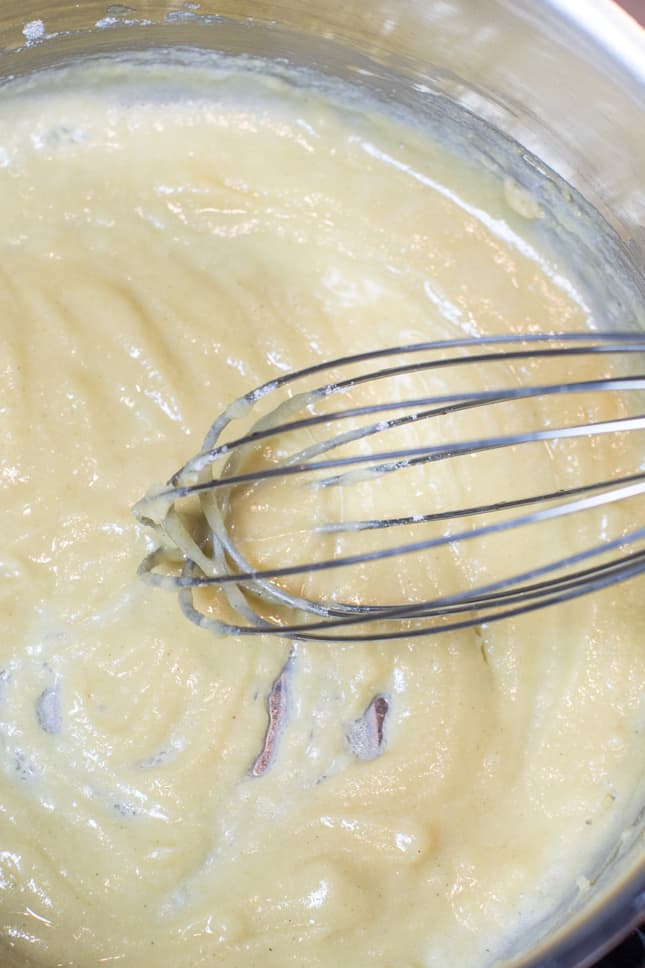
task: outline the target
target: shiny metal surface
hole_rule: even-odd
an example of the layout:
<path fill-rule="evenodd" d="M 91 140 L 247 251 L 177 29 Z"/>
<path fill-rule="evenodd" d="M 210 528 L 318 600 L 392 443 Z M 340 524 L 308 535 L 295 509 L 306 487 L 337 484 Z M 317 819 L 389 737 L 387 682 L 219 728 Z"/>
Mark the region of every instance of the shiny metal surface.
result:
<path fill-rule="evenodd" d="M 645 495 L 645 478 L 640 447 L 635 452 L 637 463 L 627 477 L 591 479 L 570 489 L 519 495 L 512 474 L 496 488 L 493 502 L 421 510 L 412 504 L 410 483 L 402 485 L 394 516 L 314 519 L 310 533 L 344 535 L 342 558 L 327 551 L 295 565 L 283 552 L 264 561 L 260 571 L 247 560 L 226 523 L 232 509 L 243 498 L 236 486 L 275 482 L 285 494 L 289 486 L 344 489 L 358 478 L 364 485 L 406 477 L 410 469 L 448 460 L 457 481 L 461 465 L 480 455 L 513 446 L 518 466 L 533 443 L 619 434 L 624 448 L 627 434 L 645 430 L 645 415 L 608 421 L 563 417 L 573 394 L 584 393 L 625 405 L 633 394 L 642 399 L 645 375 L 632 373 L 634 360 L 645 360 L 645 333 L 610 333 L 540 334 L 466 337 L 373 350 L 283 373 L 233 401 L 213 422 L 199 452 L 156 489 L 148 490 L 132 510 L 140 523 L 154 532 L 159 546 L 143 560 L 138 574 L 150 585 L 175 591 L 185 618 L 218 636 L 263 635 L 269 632 L 289 639 L 331 642 L 387 641 L 439 634 L 495 622 L 586 595 L 645 572 L 645 529 L 623 530 L 610 541 L 607 533 L 601 542 L 549 562 L 532 560 L 532 539 L 524 532 L 521 572 L 488 574 L 485 585 L 462 586 L 397 602 L 388 597 L 375 602 L 370 568 L 377 562 L 400 562 L 410 551 L 423 574 L 437 568 L 437 549 L 463 546 L 463 553 L 482 561 L 481 539 L 502 539 L 504 568 L 519 538 L 515 531 L 532 524 L 542 531 L 553 519 L 573 515 L 583 528 L 587 511 Z M 465 439 L 458 436 L 417 438 L 412 446 L 394 449 L 389 430 L 412 424 L 421 429 L 449 413 L 458 421 L 460 415 L 493 410 L 517 416 L 525 403 L 548 400 L 555 401 L 555 413 L 538 426 L 530 422 L 514 432 Z M 288 591 L 276 579 L 303 575 L 307 589 L 314 573 L 341 570 L 347 575 L 365 574 L 369 596 L 343 600 L 340 576 L 331 594 Z M 433 371 L 467 374 L 464 390 L 408 399 L 395 378 Z M 543 366 L 563 359 L 598 363 L 601 369 L 594 377 L 555 384 L 542 378 Z M 500 360 L 509 365 L 530 362 L 532 376 L 518 385 L 495 377 Z M 199 533 L 214 536 L 210 549 L 195 538 L 196 516 L 191 514 L 189 528 L 181 509 L 197 496 L 201 504 Z M 222 589 L 227 606 L 201 610 L 195 594 L 206 587 Z M 281 456 L 269 466 L 249 471 L 249 454 L 260 454 L 270 439 Z M 455 529 L 428 537 L 428 523 L 453 521 Z M 366 553 L 360 536 L 367 530 L 379 534 Z M 475 391 L 467 373 L 475 369 L 485 389 Z M 608 355 L 616 369 L 611 378 L 605 376 Z M 497 520 L 488 523 L 481 517 L 495 510 Z M 303 521 L 297 532 L 304 537 L 308 525 Z M 375 391 L 366 403 L 365 386 Z"/>
<path fill-rule="evenodd" d="M 356 68 L 360 56 L 430 89 L 430 96 L 448 94 L 514 137 L 580 190 L 610 221 L 633 250 L 635 261 L 645 261 L 645 189 L 640 175 L 645 161 L 645 33 L 610 0 L 315 0 L 208 0 L 198 3 L 157 0 L 138 0 L 130 6 L 86 0 L 82 3 L 21 0 L 4 0 L 0 13 L 0 70 L 6 74 L 46 62 L 55 52 L 63 57 L 83 49 L 83 40 L 69 32 L 89 31 L 85 46 L 106 50 L 137 44 L 178 43 L 220 47 L 227 18 L 240 26 L 237 35 L 224 38 L 224 46 L 267 50 L 299 61 L 305 49 L 309 58 L 324 63 L 333 59 L 321 41 L 346 47 L 346 63 L 328 66 Z M 260 25 L 270 28 L 265 43 L 252 35 Z"/>
<path fill-rule="evenodd" d="M 4 0 L 0 6 L 0 80 L 81 55 L 155 46 L 198 47 L 276 57 L 355 81 L 382 98 L 405 102 L 411 109 L 449 111 L 455 103 L 490 123 L 496 131 L 515 139 L 527 176 L 541 171 L 540 159 L 585 197 L 608 223 L 604 228 L 592 220 L 581 248 L 590 261 L 607 262 L 632 279 L 627 296 L 611 306 L 611 311 L 627 325 L 645 325 L 645 35 L 611 0 L 210 0 L 182 3 L 171 0 L 131 0 L 130 6 L 86 0 L 82 3 L 52 0 Z M 611 856 L 599 859 L 592 886 L 582 896 L 572 884 L 572 896 L 554 921 L 542 925 L 507 956 L 514 968 L 583 968 L 592 964 L 645 915 L 644 807 Z"/>

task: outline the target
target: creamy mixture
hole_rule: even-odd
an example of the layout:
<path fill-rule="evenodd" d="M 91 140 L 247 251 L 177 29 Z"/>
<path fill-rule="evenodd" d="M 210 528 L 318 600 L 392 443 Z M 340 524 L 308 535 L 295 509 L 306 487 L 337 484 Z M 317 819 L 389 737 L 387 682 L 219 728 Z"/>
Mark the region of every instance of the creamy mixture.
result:
<path fill-rule="evenodd" d="M 418 968 L 492 964 L 519 934 L 572 892 L 633 814 L 643 755 L 643 583 L 633 582 L 571 604 L 493 626 L 422 640 L 347 646 L 213 638 L 182 618 L 174 596 L 139 583 L 135 569 L 154 541 L 130 514 L 133 503 L 195 453 L 211 420 L 234 396 L 292 367 L 363 348 L 470 333 L 583 328 L 595 320 L 564 266 L 531 244 L 529 217 L 541 215 L 529 199 L 460 161 L 409 125 L 255 72 L 114 63 L 84 67 L 4 90 L 0 106 L 0 272 L 2 487 L 0 694 L 0 961 L 6 966 L 278 968 Z M 589 460 L 599 476 L 633 457 L 627 439 L 578 453 L 566 470 L 570 483 Z M 536 489 L 558 486 L 557 453 L 545 445 L 540 461 L 498 473 L 529 473 Z M 367 750 L 360 740 L 366 709 L 383 733 Z M 478 484 L 438 477 L 441 487 L 471 496 Z M 267 748 L 267 722 L 280 725 Z M 568 546 L 563 527 L 553 552 Z"/>

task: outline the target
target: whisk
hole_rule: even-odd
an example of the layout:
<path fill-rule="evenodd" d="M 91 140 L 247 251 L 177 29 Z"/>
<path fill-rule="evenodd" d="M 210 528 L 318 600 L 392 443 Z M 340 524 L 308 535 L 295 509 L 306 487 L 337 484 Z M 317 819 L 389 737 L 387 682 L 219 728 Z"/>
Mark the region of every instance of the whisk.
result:
<path fill-rule="evenodd" d="M 175 589 L 187 619 L 220 635 L 276 635 L 299 639 L 373 641 L 419 636 L 480 626 L 591 593 L 645 572 L 645 523 L 637 497 L 645 494 L 645 453 L 639 431 L 645 430 L 645 336 L 635 332 L 574 332 L 471 337 L 378 349 L 320 363 L 276 377 L 237 399 L 215 419 L 199 451 L 162 486 L 152 490 L 133 508 L 137 519 L 160 535 L 160 546 L 142 561 L 138 574 L 149 584 Z M 554 485 L 545 489 L 532 481 L 542 473 Z M 266 522 L 278 521 L 266 535 Z"/>

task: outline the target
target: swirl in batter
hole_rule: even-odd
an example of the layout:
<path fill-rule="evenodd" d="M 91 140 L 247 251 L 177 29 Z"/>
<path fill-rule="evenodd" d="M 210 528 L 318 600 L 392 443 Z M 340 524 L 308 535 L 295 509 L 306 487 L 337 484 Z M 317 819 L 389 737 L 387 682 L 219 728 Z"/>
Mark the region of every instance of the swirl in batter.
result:
<path fill-rule="evenodd" d="M 0 955 L 3 966 L 157 968 L 289 968 L 491 965 L 518 935 L 552 910 L 628 822 L 642 777 L 645 661 L 641 581 L 544 613 L 435 639 L 355 646 L 215 639 L 183 620 L 174 597 L 143 586 L 134 573 L 153 541 L 129 513 L 134 501 L 194 453 L 212 417 L 248 388 L 286 369 L 363 348 L 470 333 L 582 328 L 594 322 L 589 305 L 561 264 L 530 241 L 529 206 L 515 204 L 492 174 L 478 170 L 402 121 L 253 70 L 113 61 L 72 68 L 6 88 L 0 106 L 0 295 L 2 338 L 2 499 L 0 695 Z M 552 452 L 536 466 L 519 470 L 547 489 L 558 482 Z M 628 463 L 628 441 L 583 458 Z M 438 474 L 432 487 L 473 489 Z"/>

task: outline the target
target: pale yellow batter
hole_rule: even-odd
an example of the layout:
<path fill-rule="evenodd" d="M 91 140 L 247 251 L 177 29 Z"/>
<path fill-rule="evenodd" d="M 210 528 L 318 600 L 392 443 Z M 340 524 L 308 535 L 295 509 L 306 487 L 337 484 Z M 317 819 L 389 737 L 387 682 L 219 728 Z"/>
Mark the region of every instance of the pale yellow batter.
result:
<path fill-rule="evenodd" d="M 271 762 L 260 759 L 267 728 L 267 697 L 292 648 L 281 639 L 217 640 L 182 619 L 174 595 L 142 585 L 134 572 L 154 540 L 130 515 L 133 503 L 196 452 L 211 419 L 236 396 L 285 369 L 362 348 L 467 333 L 587 326 L 591 311 L 562 266 L 532 246 L 525 215 L 540 216 L 534 206 L 517 205 L 491 176 L 476 173 L 411 128 L 256 73 L 115 64 L 83 68 L 4 91 L 0 105 L 0 270 L 2 493 L 0 692 L 0 961 L 3 966 L 222 968 L 439 968 L 492 964 L 516 937 L 569 893 L 633 816 L 642 779 L 645 663 L 642 581 L 498 626 L 425 640 L 364 646 L 296 645 L 281 686 L 287 716 Z M 383 748 L 365 759 L 355 725 L 376 695 L 390 701 Z M 631 463 L 627 440 L 584 459 Z M 530 466 L 537 485 L 554 486 L 554 453 L 546 450 L 541 469 Z"/>

